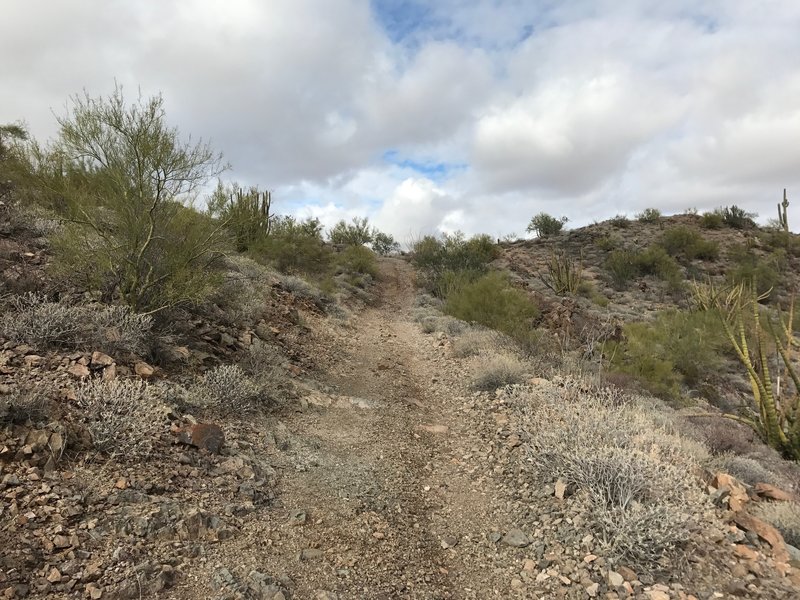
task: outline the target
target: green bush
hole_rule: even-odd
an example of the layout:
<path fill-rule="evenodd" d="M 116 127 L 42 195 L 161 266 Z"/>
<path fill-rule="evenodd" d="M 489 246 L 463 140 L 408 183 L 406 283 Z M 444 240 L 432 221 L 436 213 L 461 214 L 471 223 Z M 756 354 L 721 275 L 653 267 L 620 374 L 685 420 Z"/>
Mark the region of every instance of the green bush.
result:
<path fill-rule="evenodd" d="M 427 291 L 441 298 L 445 298 L 454 281 L 461 282 L 475 280 L 486 272 L 488 264 L 498 256 L 498 250 L 492 239 L 486 234 L 467 239 L 460 233 L 450 235 L 446 234 L 440 238 L 425 236 L 412 246 L 412 262 L 420 272 L 422 285 Z"/>
<path fill-rule="evenodd" d="M 274 217 L 270 214 L 271 206 L 271 193 L 259 191 L 257 187 L 250 187 L 246 192 L 235 182 L 226 188 L 220 180 L 216 189 L 208 201 L 208 213 L 220 220 L 231 233 L 238 251 L 242 252 L 246 250 L 259 239 L 269 234 Z"/>
<path fill-rule="evenodd" d="M 723 362 L 723 351 L 726 347 L 726 340 L 719 326 L 718 315 L 713 311 L 668 311 L 660 313 L 654 321 L 630 323 L 624 327 L 624 341 L 616 347 L 612 364 L 616 370 L 639 377 L 651 392 L 660 397 L 674 400 L 680 397 L 680 385 L 696 386 L 708 380 L 718 371 Z"/>
<path fill-rule="evenodd" d="M 720 229 L 725 226 L 725 222 L 721 213 L 716 211 L 714 212 L 707 212 L 702 215 L 701 220 L 701 227 L 708 229 Z"/>
<path fill-rule="evenodd" d="M 623 215 L 617 215 L 608 221 L 611 225 L 617 228 L 625 229 L 630 226 L 630 221 L 627 216 Z"/>
<path fill-rule="evenodd" d="M 370 244 L 373 240 L 376 232 L 369 224 L 368 219 L 355 217 L 351 223 L 346 223 L 343 219 L 336 223 L 329 233 L 329 241 L 334 244 L 354 245 L 358 245 Z"/>
<path fill-rule="evenodd" d="M 333 251 L 323 243 L 321 232 L 321 225 L 317 219 L 308 219 L 300 222 L 291 217 L 283 217 L 276 220 L 271 229 L 270 235 L 262 238 L 252 247 L 250 253 L 254 258 L 271 264 L 282 273 L 303 275 L 315 277 L 323 276 L 329 272 L 333 263 Z"/>
<path fill-rule="evenodd" d="M 635 261 L 641 274 L 655 276 L 665 281 L 674 282 L 681 279 L 681 271 L 680 266 L 673 257 L 669 255 L 663 247 L 655 245 L 648 248 L 636 256 Z"/>
<path fill-rule="evenodd" d="M 210 267 L 222 257 L 224 232 L 217 222 L 190 207 L 187 202 L 203 184 L 223 170 L 221 159 L 205 144 L 181 140 L 177 130 L 168 126 L 161 96 L 128 104 L 118 87 L 109 98 L 74 97 L 68 115 L 58 118 L 60 133 L 56 143 L 47 149 L 30 143 L 26 158 L 42 203 L 57 211 L 60 216 L 72 224 L 71 231 L 60 240 L 62 248 L 69 247 L 71 255 L 81 260 L 73 269 L 90 271 L 102 284 L 108 297 L 118 296 L 136 312 L 157 312 L 177 305 L 197 302 L 207 295 L 213 282 L 209 275 Z"/>
<path fill-rule="evenodd" d="M 729 227 L 736 229 L 750 229 L 756 227 L 755 219 L 758 214 L 748 212 L 734 204 L 733 206 L 720 208 L 716 210 L 721 216 L 724 224 Z"/>
<path fill-rule="evenodd" d="M 704 260 L 715 260 L 719 254 L 719 246 L 714 242 L 706 239 L 698 232 L 690 228 L 682 226 L 678 226 L 671 229 L 664 233 L 659 242 L 659 243 L 667 252 L 670 256 L 683 258 L 687 260 L 699 259 Z"/>
<path fill-rule="evenodd" d="M 605 266 L 611 277 L 611 281 L 615 288 L 620 290 L 626 289 L 632 279 L 638 277 L 639 273 L 638 254 L 629 250 L 615 250 L 610 253 L 605 262 Z"/>
<path fill-rule="evenodd" d="M 729 270 L 727 278 L 732 285 L 741 283 L 748 284 L 755 283 L 758 294 L 763 294 L 776 287 L 782 282 L 781 271 L 786 267 L 786 258 L 785 251 L 774 252 L 766 257 L 760 257 L 743 245 L 737 245 L 729 248 L 729 260 L 734 263 L 733 268 Z"/>
<path fill-rule="evenodd" d="M 603 251 L 609 252 L 613 250 L 617 249 L 622 245 L 623 241 L 619 236 L 615 235 L 605 235 L 595 240 L 596 247 Z"/>
<path fill-rule="evenodd" d="M 337 256 L 336 261 L 340 269 L 346 272 L 358 274 L 369 275 L 374 278 L 377 277 L 378 271 L 377 261 L 375 253 L 365 246 L 349 246 Z"/>
<path fill-rule="evenodd" d="M 653 208 L 648 208 L 636 215 L 637 220 L 641 222 L 645 223 L 658 224 L 661 220 L 662 215 L 659 209 Z"/>
<path fill-rule="evenodd" d="M 386 256 L 394 252 L 397 252 L 400 248 L 400 244 L 389 234 L 376 231 L 371 244 L 372 249 L 381 256 Z"/>
<path fill-rule="evenodd" d="M 534 319 L 539 316 L 539 309 L 524 292 L 512 287 L 506 275 L 499 272 L 490 272 L 476 280 L 451 291 L 445 303 L 444 312 L 463 321 L 478 323 L 506 334 L 517 339 L 525 339 L 532 330 Z"/>
<path fill-rule="evenodd" d="M 566 223 L 570 220 L 564 216 L 557 218 L 543 212 L 533 217 L 525 231 L 536 233 L 537 237 L 544 237 L 560 233 Z"/>

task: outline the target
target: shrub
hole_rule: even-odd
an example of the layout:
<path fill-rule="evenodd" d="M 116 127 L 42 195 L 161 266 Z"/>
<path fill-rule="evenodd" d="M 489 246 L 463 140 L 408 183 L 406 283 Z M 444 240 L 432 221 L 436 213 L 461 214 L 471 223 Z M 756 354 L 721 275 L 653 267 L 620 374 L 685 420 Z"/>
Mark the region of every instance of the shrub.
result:
<path fill-rule="evenodd" d="M 207 372 L 192 390 L 198 402 L 202 405 L 225 409 L 229 412 L 240 413 L 251 411 L 255 407 L 261 396 L 261 391 L 252 379 L 237 365 L 223 365 L 214 368 Z"/>
<path fill-rule="evenodd" d="M 349 246 L 336 256 L 336 261 L 342 271 L 345 272 L 368 275 L 374 278 L 378 276 L 378 267 L 375 252 L 364 246 Z"/>
<path fill-rule="evenodd" d="M 164 415 L 158 406 L 157 397 L 146 383 L 140 380 L 121 380 L 105 381 L 93 379 L 81 385 L 77 392 L 77 403 L 84 409 L 88 419 L 87 425 L 95 448 L 99 451 L 115 457 L 120 456 L 130 459 L 140 459 L 148 456 L 161 432 Z"/>
<path fill-rule="evenodd" d="M 719 229 L 724 228 L 725 222 L 721 213 L 716 211 L 714 212 L 707 212 L 702 215 L 701 220 L 701 227 L 708 229 Z"/>
<path fill-rule="evenodd" d="M 621 290 L 627 288 L 630 281 L 639 275 L 638 255 L 634 252 L 629 250 L 615 250 L 610 253 L 605 262 L 605 266 L 611 276 L 611 281 L 615 288 Z"/>
<path fill-rule="evenodd" d="M 563 252 L 552 252 L 547 264 L 548 274 L 539 274 L 539 277 L 545 285 L 558 295 L 571 294 L 576 294 L 583 279 L 583 263 L 582 258 L 579 260 L 572 259 Z"/>
<path fill-rule="evenodd" d="M 49 397 L 40 386 L 22 388 L 15 388 L 10 394 L 0 397 L 0 425 L 9 424 L 24 424 L 28 422 L 36 423 L 49 417 L 48 413 Z"/>
<path fill-rule="evenodd" d="M 623 215 L 617 215 L 610 219 L 609 218 L 609 223 L 614 227 L 622 229 L 627 229 L 630 225 L 630 221 L 627 216 Z"/>
<path fill-rule="evenodd" d="M 702 500 L 689 473 L 696 462 L 692 454 L 682 451 L 679 440 L 662 446 L 653 443 L 653 437 L 643 438 L 638 435 L 642 431 L 658 430 L 661 444 L 678 436 L 652 420 L 648 414 L 612 390 L 593 387 L 580 380 L 566 379 L 562 385 L 543 388 L 516 387 L 509 392 L 508 404 L 519 414 L 527 442 L 524 446 L 533 478 L 543 483 L 558 479 L 575 486 L 587 499 L 591 516 L 587 523 L 606 548 L 610 558 L 645 570 L 670 567 L 681 560 L 683 548 L 691 528 L 688 508 Z"/>
<path fill-rule="evenodd" d="M 750 229 L 756 227 L 755 219 L 758 214 L 748 212 L 734 204 L 733 206 L 720 208 L 716 211 L 721 215 L 723 223 L 727 226 L 736 229 Z"/>
<path fill-rule="evenodd" d="M 758 504 L 756 510 L 756 515 L 771 524 L 778 529 L 787 543 L 797 548 L 800 547 L 800 504 L 793 502 L 766 502 Z"/>
<path fill-rule="evenodd" d="M 386 256 L 400 250 L 400 244 L 389 234 L 376 231 L 371 244 L 373 251 L 382 256 Z"/>
<path fill-rule="evenodd" d="M 510 351 L 513 346 L 513 342 L 503 334 L 493 330 L 487 329 L 479 329 L 466 332 L 453 342 L 452 347 L 452 355 L 456 357 L 462 358 L 484 354 L 495 354 L 503 350 Z"/>
<path fill-rule="evenodd" d="M 136 312 L 155 312 L 181 304 L 193 303 L 205 297 L 216 282 L 209 274 L 209 267 L 221 258 L 225 236 L 222 227 L 209 216 L 199 213 L 183 202 L 209 179 L 224 170 L 220 158 L 206 144 L 180 140 L 177 129 L 167 127 L 162 97 L 158 96 L 128 105 L 118 87 L 109 98 L 73 97 L 70 113 L 58 119 L 60 134 L 56 146 L 46 150 L 32 144 L 29 149 L 30 168 L 48 200 L 72 226 L 60 238 L 61 247 L 72 248 L 71 259 L 80 258 L 79 262 L 69 262 L 62 268 L 92 272 Z"/>
<path fill-rule="evenodd" d="M 735 245 L 729 249 L 729 259 L 734 263 L 734 267 L 728 271 L 727 280 L 734 285 L 742 284 L 749 285 L 755 283 L 758 295 L 765 294 L 781 283 L 781 272 L 785 259 L 785 255 L 773 253 L 766 257 L 760 257 L 743 245 Z"/>
<path fill-rule="evenodd" d="M 640 273 L 646 275 L 652 275 L 669 282 L 678 282 L 681 278 L 681 270 L 679 265 L 667 252 L 663 247 L 654 244 L 636 256 L 635 261 Z"/>
<path fill-rule="evenodd" d="M 359 246 L 373 242 L 376 232 L 370 225 L 366 217 L 362 218 L 354 217 L 351 223 L 347 223 L 343 219 L 336 223 L 329 233 L 329 239 L 331 243 L 336 244 Z"/>
<path fill-rule="evenodd" d="M 670 255 L 674 257 L 681 257 L 687 260 L 699 259 L 706 260 L 713 260 L 717 258 L 719 253 L 718 244 L 712 241 L 704 239 L 701 234 L 694 230 L 683 226 L 679 226 L 670 229 L 663 235 L 659 243 L 666 251 Z"/>
<path fill-rule="evenodd" d="M 412 246 L 412 262 L 421 274 L 421 283 L 426 290 L 441 298 L 446 298 L 450 291 L 476 279 L 486 272 L 488 264 L 497 257 L 498 250 L 491 238 L 486 234 L 467 239 L 460 233 L 450 235 L 446 234 L 439 239 L 432 236 L 424 237 Z"/>
<path fill-rule="evenodd" d="M 18 343 L 22 342 L 39 349 L 54 346 L 97 349 L 113 355 L 121 351 L 142 354 L 148 350 L 153 324 L 152 316 L 133 313 L 128 307 L 102 305 L 98 306 L 75 306 L 64 303 L 51 302 L 42 294 L 29 293 L 10 299 L 15 312 L 5 313 L 2 322 L 3 336 Z"/>
<path fill-rule="evenodd" d="M 647 208 L 636 215 L 637 220 L 644 223 L 648 223 L 655 224 L 660 223 L 662 216 L 661 211 L 655 208 Z"/>
<path fill-rule="evenodd" d="M 533 217 L 525 230 L 529 232 L 535 232 L 538 238 L 559 234 L 569 219 L 564 216 L 557 218 L 542 212 Z"/>
<path fill-rule="evenodd" d="M 292 217 L 282 217 L 275 220 L 269 236 L 260 239 L 257 244 L 251 246 L 251 253 L 255 258 L 271 264 L 282 273 L 293 274 L 302 274 L 310 276 L 320 276 L 329 273 L 333 260 L 333 254 L 330 248 L 326 247 L 322 239 L 320 222 L 316 219 L 309 219 L 299 222 Z"/>
<path fill-rule="evenodd" d="M 464 321 L 478 323 L 516 338 L 524 338 L 532 329 L 532 322 L 539 314 L 538 308 L 525 293 L 511 286 L 506 275 L 499 272 L 492 272 L 471 283 L 464 285 L 450 294 L 447 298 L 444 309 L 446 313 Z"/>
<path fill-rule="evenodd" d="M 525 371 L 525 367 L 515 356 L 502 354 L 492 356 L 478 365 L 473 375 L 471 382 L 471 387 L 477 390 L 492 391 L 505 386 L 519 383 L 522 381 Z"/>
<path fill-rule="evenodd" d="M 302 278 L 290 275 L 280 277 L 280 282 L 282 287 L 296 296 L 310 300 L 316 305 L 320 307 L 329 302 L 330 299 L 321 289 Z"/>
<path fill-rule="evenodd" d="M 726 346 L 724 336 L 719 327 L 717 314 L 713 311 L 669 311 L 660 313 L 653 322 L 628 323 L 624 328 L 624 339 L 614 354 L 614 369 L 640 377 L 651 392 L 662 398 L 674 400 L 680 397 L 680 384 L 696 386 L 716 373 L 722 364 L 722 350 Z"/>
<path fill-rule="evenodd" d="M 595 245 L 601 250 L 608 252 L 614 250 L 618 248 L 623 244 L 622 240 L 619 236 L 615 235 L 605 235 L 595 240 Z"/>

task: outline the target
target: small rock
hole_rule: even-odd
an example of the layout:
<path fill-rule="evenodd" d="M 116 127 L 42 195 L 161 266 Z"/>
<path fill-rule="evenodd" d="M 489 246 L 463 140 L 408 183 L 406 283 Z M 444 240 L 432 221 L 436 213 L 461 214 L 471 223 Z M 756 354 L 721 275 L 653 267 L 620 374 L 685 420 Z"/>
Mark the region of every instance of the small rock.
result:
<path fill-rule="evenodd" d="M 330 591 L 326 591 L 320 590 L 315 595 L 314 600 L 338 600 L 339 596 L 335 593 Z"/>
<path fill-rule="evenodd" d="M 89 597 L 93 600 L 97 600 L 101 598 L 103 594 L 102 589 L 93 583 L 89 583 L 86 587 L 86 592 Z"/>
<path fill-rule="evenodd" d="M 142 361 L 140 361 L 135 363 L 134 368 L 134 373 L 143 379 L 147 379 L 152 378 L 155 372 L 154 368 L 148 364 Z"/>
<path fill-rule="evenodd" d="M 598 593 L 599 589 L 599 583 L 593 583 L 585 588 L 586 593 L 592 598 L 596 597 Z"/>
<path fill-rule="evenodd" d="M 615 571 L 609 571 L 607 580 L 610 587 L 615 588 L 622 586 L 625 580 L 621 574 Z"/>
<path fill-rule="evenodd" d="M 631 569 L 625 566 L 621 566 L 616 570 L 626 581 L 631 582 L 638 580 L 638 575 Z"/>
<path fill-rule="evenodd" d="M 508 531 L 502 539 L 503 543 L 509 546 L 520 548 L 528 546 L 531 542 L 530 538 L 521 530 L 516 528 Z"/>
<path fill-rule="evenodd" d="M 740 544 L 734 545 L 734 554 L 739 557 L 749 560 L 756 560 L 758 557 L 758 552 L 751 548 L 747 546 Z"/>
<path fill-rule="evenodd" d="M 322 550 L 309 548 L 302 550 L 300 554 L 300 561 L 316 561 L 322 559 L 324 554 Z"/>
<path fill-rule="evenodd" d="M 57 568 L 53 567 L 48 574 L 46 578 L 48 582 L 53 583 L 60 583 L 62 576 L 60 572 Z"/>
<path fill-rule="evenodd" d="M 566 483 L 563 480 L 559 479 L 555 482 L 554 491 L 555 497 L 561 500 L 571 495 L 572 491 L 571 486 Z"/>
<path fill-rule="evenodd" d="M 23 361 L 25 365 L 30 368 L 33 367 L 37 367 L 41 365 L 43 360 L 42 356 L 34 355 L 29 355 L 24 357 Z"/>
<path fill-rule="evenodd" d="M 102 368 L 110 366 L 114 363 L 114 359 L 110 356 L 102 352 L 96 351 L 92 353 L 91 360 L 91 366 L 98 368 Z"/>
<path fill-rule="evenodd" d="M 526 572 L 532 572 L 536 570 L 537 568 L 537 562 L 531 559 L 526 559 L 523 561 L 523 565 L 522 570 Z"/>
<path fill-rule="evenodd" d="M 441 545 L 443 549 L 453 548 L 459 543 L 459 539 L 456 536 L 448 535 L 443 537 L 441 541 Z"/>
<path fill-rule="evenodd" d="M 214 454 L 219 454 L 225 441 L 224 431 L 218 425 L 198 423 L 179 431 L 179 440 L 183 443 L 202 449 L 204 449 Z"/>
<path fill-rule="evenodd" d="M 651 590 L 647 592 L 649 600 L 670 600 L 669 594 L 663 591 L 659 590 Z"/>
<path fill-rule="evenodd" d="M 295 526 L 305 525 L 307 521 L 308 516 L 306 510 L 295 510 L 290 513 L 289 517 L 289 521 L 290 525 Z"/>
<path fill-rule="evenodd" d="M 89 369 L 87 366 L 77 363 L 68 368 L 68 373 L 76 378 L 81 379 L 89 378 L 91 374 Z"/>
<path fill-rule="evenodd" d="M 115 363 L 104 368 L 102 374 L 102 379 L 105 381 L 112 381 L 116 379 L 117 375 L 117 369 Z"/>
<path fill-rule="evenodd" d="M 503 536 L 504 535 L 500 532 L 498 531 L 494 531 L 487 534 L 487 538 L 490 542 L 495 544 L 500 542 L 502 540 Z"/>

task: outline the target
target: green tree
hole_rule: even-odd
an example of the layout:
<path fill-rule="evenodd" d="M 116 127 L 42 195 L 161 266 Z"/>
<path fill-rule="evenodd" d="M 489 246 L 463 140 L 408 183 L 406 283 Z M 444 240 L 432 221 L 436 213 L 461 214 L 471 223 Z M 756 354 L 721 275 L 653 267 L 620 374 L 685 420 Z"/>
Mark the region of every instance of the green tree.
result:
<path fill-rule="evenodd" d="M 224 170 L 221 157 L 205 143 L 182 140 L 177 129 L 168 126 L 161 95 L 127 103 L 119 85 L 110 96 L 93 98 L 86 93 L 72 98 L 72 105 L 65 116 L 59 117 L 60 135 L 54 146 L 44 149 L 32 143 L 28 157 L 40 187 L 49 198 L 51 204 L 70 224 L 59 242 L 63 248 L 82 258 L 84 267 L 102 279 L 107 292 L 118 296 L 136 311 L 152 313 L 177 305 L 197 300 L 209 291 L 208 267 L 219 258 L 223 238 L 220 224 L 194 210 L 190 204 L 198 189 Z"/>
<path fill-rule="evenodd" d="M 389 234 L 380 231 L 376 231 L 371 244 L 373 250 L 378 254 L 382 256 L 385 256 L 399 250 L 400 244 Z"/>
<path fill-rule="evenodd" d="M 331 243 L 349 245 L 360 245 L 369 244 L 373 241 L 376 231 L 369 224 L 368 218 L 364 218 L 354 217 L 350 224 L 341 219 L 329 232 L 329 239 Z"/>
<path fill-rule="evenodd" d="M 557 218 L 543 212 L 533 217 L 526 229 L 529 232 L 535 232 L 538 237 L 544 237 L 557 234 L 561 231 L 569 219 L 564 216 Z"/>

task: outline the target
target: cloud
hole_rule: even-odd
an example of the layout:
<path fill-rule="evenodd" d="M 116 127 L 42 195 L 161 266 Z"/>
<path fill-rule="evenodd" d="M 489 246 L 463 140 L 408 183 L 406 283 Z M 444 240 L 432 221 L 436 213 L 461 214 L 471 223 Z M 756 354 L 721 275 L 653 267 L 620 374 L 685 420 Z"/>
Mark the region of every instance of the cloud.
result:
<path fill-rule="evenodd" d="M 34 135 L 42 139 L 57 133 L 52 111 L 63 113 L 68 96 L 85 89 L 93 95 L 108 94 L 118 80 L 129 95 L 163 93 L 169 120 L 187 134 L 211 140 L 233 165 L 232 179 L 275 189 L 276 204 L 295 214 L 316 214 L 329 221 L 364 213 L 400 237 L 460 228 L 468 232 L 521 232 L 532 215 L 542 210 L 570 216 L 574 225 L 655 205 L 666 211 L 736 203 L 771 216 L 784 187 L 800 191 L 800 160 L 794 148 L 800 132 L 800 111 L 794 102 L 800 90 L 800 3 L 789 0 L 747 1 L 568 0 L 564 2 L 531 2 L 523 0 L 274 0 L 230 0 L 223 9 L 213 1 L 112 3 L 95 0 L 29 0 L 5 5 L 0 26 L 0 56 L 14 58 L 0 61 L 0 122 L 26 119 Z M 800 229 L 800 217 L 791 217 L 794 229 Z"/>

